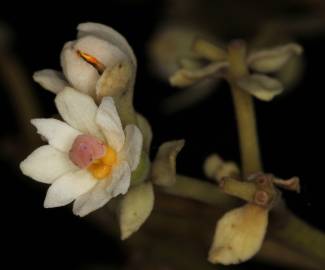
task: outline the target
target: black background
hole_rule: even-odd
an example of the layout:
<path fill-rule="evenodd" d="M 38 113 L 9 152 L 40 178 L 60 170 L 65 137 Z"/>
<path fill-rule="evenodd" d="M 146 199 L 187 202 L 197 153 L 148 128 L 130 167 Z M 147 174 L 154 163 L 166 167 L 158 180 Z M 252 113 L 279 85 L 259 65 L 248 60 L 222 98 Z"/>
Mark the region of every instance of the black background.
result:
<path fill-rule="evenodd" d="M 126 37 L 133 48 L 138 59 L 138 71 L 135 94 L 135 108 L 148 118 L 152 125 L 154 133 L 152 152 L 154 154 L 162 142 L 167 140 L 185 138 L 186 144 L 178 159 L 178 172 L 203 178 L 202 164 L 206 156 L 213 152 L 218 152 L 226 159 L 239 160 L 235 122 L 230 95 L 225 82 L 209 99 L 188 109 L 173 115 L 165 115 L 159 110 L 162 99 L 176 91 L 167 84 L 158 80 L 150 71 L 146 49 L 147 43 L 163 13 L 164 2 L 160 1 L 140 1 L 129 4 L 124 1 L 107 1 L 103 4 L 94 1 L 87 3 L 76 3 L 67 8 L 66 4 L 56 4 L 49 2 L 26 6 L 16 5 L 2 9 L 0 19 L 9 25 L 15 33 L 12 49 L 25 67 L 30 77 L 34 71 L 46 68 L 59 69 L 59 54 L 64 43 L 75 38 L 77 24 L 86 21 L 95 21 L 112 26 Z M 292 92 L 269 103 L 256 102 L 258 125 L 263 156 L 266 170 L 284 178 L 296 175 L 301 178 L 302 190 L 300 195 L 284 192 L 284 196 L 292 211 L 316 227 L 325 230 L 325 224 L 323 220 L 324 206 L 324 178 L 323 174 L 324 162 L 324 98 L 324 37 L 320 35 L 297 40 L 304 46 L 305 71 L 301 83 Z M 12 265 L 11 270 L 22 264 L 26 267 L 49 269 L 78 269 L 95 264 L 121 264 L 124 257 L 117 239 L 108 239 L 88 223 L 72 215 L 68 207 L 48 210 L 41 208 L 47 187 L 22 176 L 16 164 L 2 157 L 1 163 L 1 207 L 2 239 L 1 244 L 5 251 L 5 255 Z M 0 80 L 1 136 L 13 136 L 18 130 L 13 107 Z M 36 94 L 41 101 L 45 118 L 55 113 L 52 94 L 32 83 Z"/>

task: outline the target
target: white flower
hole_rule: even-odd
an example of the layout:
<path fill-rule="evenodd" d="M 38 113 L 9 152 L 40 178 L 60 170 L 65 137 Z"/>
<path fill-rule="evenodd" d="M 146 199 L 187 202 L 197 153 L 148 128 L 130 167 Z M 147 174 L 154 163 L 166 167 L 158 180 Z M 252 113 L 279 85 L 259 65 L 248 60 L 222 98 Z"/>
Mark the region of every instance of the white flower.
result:
<path fill-rule="evenodd" d="M 115 66 L 124 61 L 131 63 L 135 75 L 136 59 L 131 47 L 123 36 L 110 27 L 101 24 L 88 22 L 90 23 L 83 23 L 78 25 L 78 40 L 67 42 L 64 46 L 61 53 L 61 65 L 63 70 L 63 74 L 58 71 L 47 69 L 36 72 L 32 78 L 46 89 L 56 94 L 63 90 L 66 86 L 70 85 L 77 90 L 94 97 L 100 92 L 103 92 L 101 88 L 107 86 L 104 81 L 110 72 Z"/>
<path fill-rule="evenodd" d="M 69 87 L 67 87 L 57 95 L 55 100 L 59 113 L 65 122 L 51 118 L 47 119 L 33 119 L 32 124 L 36 127 L 39 134 L 47 139 L 49 144 L 38 148 L 19 165 L 23 173 L 37 181 L 50 184 L 44 203 L 45 208 L 64 206 L 74 201 L 73 210 L 74 214 L 84 216 L 106 204 L 110 199 L 120 194 L 125 194 L 130 186 L 131 171 L 135 170 L 139 163 L 142 146 L 142 135 L 139 129 L 134 125 L 127 125 L 123 131 L 121 122 L 113 101 L 112 97 L 105 97 L 98 108 L 92 98 Z"/>

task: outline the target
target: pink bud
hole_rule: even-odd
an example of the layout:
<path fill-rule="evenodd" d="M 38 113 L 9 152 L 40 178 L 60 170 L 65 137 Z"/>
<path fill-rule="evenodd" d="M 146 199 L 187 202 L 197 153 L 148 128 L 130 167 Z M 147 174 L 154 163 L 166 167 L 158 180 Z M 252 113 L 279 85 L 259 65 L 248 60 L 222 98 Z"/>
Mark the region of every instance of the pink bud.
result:
<path fill-rule="evenodd" d="M 77 136 L 77 137 L 74 141 L 69 153 L 70 160 L 76 165 L 80 168 L 85 168 L 89 166 L 93 161 L 98 159 L 104 156 L 105 154 L 105 144 L 95 137 L 90 135 L 83 135 L 85 134 Z"/>

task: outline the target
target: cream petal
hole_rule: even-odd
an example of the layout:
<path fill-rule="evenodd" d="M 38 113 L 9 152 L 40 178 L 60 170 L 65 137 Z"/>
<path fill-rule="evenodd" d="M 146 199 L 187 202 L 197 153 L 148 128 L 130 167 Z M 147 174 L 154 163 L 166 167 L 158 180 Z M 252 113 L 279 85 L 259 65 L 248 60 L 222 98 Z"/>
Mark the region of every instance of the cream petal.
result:
<path fill-rule="evenodd" d="M 132 63 L 136 66 L 136 58 L 133 51 L 131 47 L 127 41 L 122 35 L 112 28 L 108 26 L 101 24 L 97 23 L 87 22 L 88 23 L 83 23 L 79 24 L 77 28 L 79 32 L 78 31 L 78 36 L 79 38 L 90 34 L 98 37 L 107 41 L 113 45 L 120 49 L 131 59 Z"/>
<path fill-rule="evenodd" d="M 121 200 L 119 211 L 119 219 L 120 223 L 121 239 L 124 240 L 130 236 L 140 228 L 149 216 L 153 208 L 154 204 L 154 193 L 153 186 L 151 182 L 147 182 L 138 185 L 131 188 L 128 192 Z"/>
<path fill-rule="evenodd" d="M 125 140 L 125 136 L 123 131 L 121 122 L 112 97 L 104 97 L 98 109 L 96 117 L 96 123 L 101 129 L 104 134 L 109 145 L 115 149 L 118 153 L 120 151 L 123 145 Z"/>
<path fill-rule="evenodd" d="M 38 148 L 28 156 L 25 160 L 20 163 L 20 168 L 24 175 L 28 176 L 32 178 L 37 181 L 50 184 L 56 179 L 69 172 L 74 171 L 78 169 L 68 158 L 67 154 L 57 150 L 51 146 L 47 145 Z"/>
<path fill-rule="evenodd" d="M 143 149 L 148 153 L 150 152 L 150 148 L 152 140 L 153 135 L 151 126 L 148 120 L 142 115 L 138 113 L 136 114 L 138 126 L 143 136 Z"/>
<path fill-rule="evenodd" d="M 179 153 L 185 145 L 185 140 L 176 140 L 172 141 L 169 141 L 162 144 L 159 148 L 155 158 L 153 162 L 152 162 L 150 174 L 151 174 L 151 180 L 157 185 L 166 187 L 167 186 L 171 186 L 175 184 L 176 180 L 176 160 Z"/>
<path fill-rule="evenodd" d="M 214 78 L 223 77 L 224 75 L 224 71 L 229 67 L 229 63 L 225 61 L 221 62 L 214 62 L 202 68 L 193 70 L 188 69 L 184 68 L 180 69 L 177 71 L 171 76 L 170 76 L 169 80 L 172 86 L 179 87 L 187 87 L 196 84 L 196 83 L 208 78 Z"/>
<path fill-rule="evenodd" d="M 77 171 L 68 173 L 64 175 L 59 178 L 52 184 L 48 190 L 44 203 L 44 207 L 47 208 L 57 207 L 66 205 L 70 203 L 75 199 L 80 196 L 88 192 L 92 188 L 93 188 L 98 181 L 86 170 L 79 170 Z"/>
<path fill-rule="evenodd" d="M 248 76 L 237 81 L 237 83 L 240 87 L 248 92 L 257 98 L 264 101 L 268 101 L 272 100 L 275 96 L 281 94 L 283 91 L 283 86 L 280 81 L 277 80 L 265 75 L 257 74 L 253 74 L 249 76 Z"/>
<path fill-rule="evenodd" d="M 61 151 L 65 152 L 69 151 L 76 137 L 81 134 L 79 131 L 71 127 L 65 123 L 56 119 L 51 118 L 47 119 L 32 119 L 31 122 L 37 129 L 38 134 L 45 137 L 50 145 Z"/>
<path fill-rule="evenodd" d="M 110 200 L 114 197 L 120 194 L 125 194 L 128 189 L 130 185 L 130 180 L 131 176 L 130 169 L 125 161 L 114 168 L 112 174 L 108 179 L 99 181 L 94 188 L 85 194 L 76 199 L 73 206 L 73 212 L 74 214 L 82 217 L 87 215 L 92 212 L 102 207 Z"/>
<path fill-rule="evenodd" d="M 102 39 L 97 38 L 93 36 L 85 36 L 76 41 L 73 47 L 75 51 L 79 50 L 88 54 L 94 57 L 103 64 L 104 64 L 106 68 L 110 68 L 114 66 L 118 62 L 126 58 L 126 56 L 120 49 L 113 45 Z"/>
<path fill-rule="evenodd" d="M 134 171 L 137 167 L 139 163 L 141 154 L 143 141 L 143 137 L 141 132 L 137 126 L 133 125 L 127 125 L 125 129 L 125 142 L 121 151 L 119 154 L 119 157 L 127 161 L 132 171 Z"/>
<path fill-rule="evenodd" d="M 69 42 L 65 44 L 65 45 L 61 53 L 61 65 L 65 76 L 72 86 L 82 92 L 92 96 L 95 96 L 96 83 L 100 76 L 99 76 L 98 72 L 92 65 L 88 63 L 79 56 L 77 52 L 73 47 L 74 42 Z"/>
<path fill-rule="evenodd" d="M 303 52 L 303 48 L 298 44 L 294 43 L 290 43 L 285 45 L 276 47 L 269 49 L 258 51 L 249 55 L 247 61 L 251 68 L 256 71 L 260 72 L 265 73 L 275 72 L 282 68 L 293 56 L 299 55 Z"/>
<path fill-rule="evenodd" d="M 55 102 L 58 110 L 63 119 L 71 126 L 75 128 L 84 133 L 93 135 L 101 139 L 104 137 L 95 122 L 97 109 L 98 109 L 93 99 L 89 96 L 79 92 L 70 87 L 66 87 L 65 89 L 56 96 Z"/>
<path fill-rule="evenodd" d="M 63 90 L 68 84 L 64 77 L 62 73 L 58 71 L 49 69 L 43 69 L 45 70 L 41 70 L 34 73 L 33 76 L 34 81 L 41 85 L 44 89 L 48 90 L 56 94 Z"/>

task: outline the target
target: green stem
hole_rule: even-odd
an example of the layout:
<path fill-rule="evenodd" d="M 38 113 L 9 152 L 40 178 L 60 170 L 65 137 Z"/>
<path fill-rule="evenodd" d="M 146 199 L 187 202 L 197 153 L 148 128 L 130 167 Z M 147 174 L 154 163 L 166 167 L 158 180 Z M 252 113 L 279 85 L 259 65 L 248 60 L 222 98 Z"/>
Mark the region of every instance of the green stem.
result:
<path fill-rule="evenodd" d="M 297 217 L 287 210 L 284 211 L 281 222 L 278 222 L 278 224 L 272 224 L 270 227 L 270 234 L 272 237 L 288 247 L 311 258 L 325 269 L 325 237 L 324 233 L 314 228 Z M 275 219 L 279 220 L 279 216 Z"/>
<path fill-rule="evenodd" d="M 262 171 L 262 165 L 260 155 L 259 147 L 256 124 L 255 115 L 254 105 L 252 97 L 247 93 L 242 90 L 238 87 L 232 84 L 231 89 L 236 114 L 237 122 L 241 156 L 243 175 L 246 176 L 261 171 Z"/>
<path fill-rule="evenodd" d="M 161 188 L 162 191 L 169 194 L 174 195 L 185 198 L 189 198 L 194 200 L 212 205 L 217 205 L 225 209 L 229 209 L 237 205 L 237 200 L 234 198 L 227 195 L 217 187 L 217 186 L 202 180 L 198 180 L 194 178 L 186 176 L 181 175 L 177 175 L 175 184 L 171 186 L 167 187 Z"/>
<path fill-rule="evenodd" d="M 283 210 L 279 213 L 272 213 L 270 219 L 270 228 L 268 233 L 270 240 L 285 249 L 289 249 L 294 256 L 304 258 L 306 262 L 313 262 L 322 269 L 325 269 L 325 237 L 324 233 L 312 227 L 291 213 L 288 209 Z M 238 205 L 238 201 L 236 199 L 226 195 L 215 185 L 202 180 L 181 175 L 177 175 L 177 180 L 174 186 L 160 189 L 166 193 L 177 196 L 194 200 L 216 206 L 222 210 L 228 210 Z M 277 249 L 273 249 L 270 253 L 277 253 Z M 278 254 L 273 255 L 278 257 Z M 273 256 L 272 254 L 267 256 Z"/>
<path fill-rule="evenodd" d="M 230 65 L 228 81 L 229 81 L 231 88 L 236 115 L 238 128 L 243 176 L 247 176 L 251 174 L 262 170 L 262 165 L 261 161 L 257 134 L 256 121 L 253 99 L 252 99 L 251 95 L 239 88 L 236 83 L 237 80 L 248 75 L 248 69 L 246 63 L 246 47 L 244 42 L 239 40 L 235 40 L 228 46 L 228 60 Z"/>

